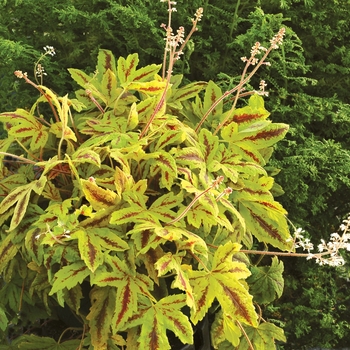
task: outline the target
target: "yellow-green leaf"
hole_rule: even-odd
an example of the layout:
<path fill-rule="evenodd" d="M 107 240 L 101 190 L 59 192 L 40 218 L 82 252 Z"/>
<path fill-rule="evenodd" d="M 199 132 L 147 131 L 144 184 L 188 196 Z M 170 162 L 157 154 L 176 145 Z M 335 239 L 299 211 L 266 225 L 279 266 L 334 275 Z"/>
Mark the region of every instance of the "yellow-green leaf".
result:
<path fill-rule="evenodd" d="M 92 346 L 96 349 L 107 349 L 107 341 L 111 335 L 111 327 L 113 314 L 115 307 L 115 292 L 113 288 L 105 287 L 102 288 L 95 286 L 92 290 L 90 294 L 91 304 L 90 313 L 85 317 L 89 322 L 89 327 L 91 338 L 91 342 Z"/>

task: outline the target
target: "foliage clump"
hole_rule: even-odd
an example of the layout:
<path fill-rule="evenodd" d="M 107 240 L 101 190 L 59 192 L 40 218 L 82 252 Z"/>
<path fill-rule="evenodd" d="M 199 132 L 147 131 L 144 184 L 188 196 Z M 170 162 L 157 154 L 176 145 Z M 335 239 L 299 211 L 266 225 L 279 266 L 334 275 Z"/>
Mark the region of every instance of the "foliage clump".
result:
<path fill-rule="evenodd" d="M 289 125 L 271 122 L 263 101 L 264 83 L 260 84 L 261 90 L 248 92 L 243 89 L 271 51 L 281 45 L 284 32 L 283 28 L 272 38 L 268 49 L 256 42 L 249 58 L 244 58 L 245 66 L 238 86 L 223 93 L 214 81 L 182 84 L 183 76 L 172 72 L 174 64 L 201 17 L 202 10 L 197 10 L 189 36 L 185 37 L 183 27 L 174 34 L 170 26 L 173 1 L 169 3 L 169 24 L 165 25 L 167 45 L 162 75 L 161 65 L 153 64 L 138 68 L 139 59 L 136 53 L 117 59 L 108 49 L 100 50 L 95 73 L 88 74 L 78 69 L 69 69 L 71 76 L 80 87 L 75 97 L 59 96 L 42 84 L 33 82 L 25 72 L 15 71 L 16 76 L 36 88 L 41 94 L 30 110 L 21 109 L 0 113 L 0 119 L 8 135 L 0 144 L 2 162 L 0 180 L 0 221 L 2 225 L 0 252 L 0 270 L 3 280 L 1 292 L 2 338 L 22 348 L 41 348 L 44 341 L 47 347 L 110 349 L 170 349 L 176 340 L 167 334 L 168 329 L 184 344 L 192 344 L 198 323 L 208 316 L 212 319 L 211 341 L 213 348 L 224 349 L 228 347 L 272 349 L 276 340 L 285 341 L 282 329 L 264 319 L 253 300 L 263 305 L 281 296 L 283 288 L 283 264 L 275 257 L 270 268 L 250 268 L 252 263 L 241 249 L 263 244 L 282 250 L 293 249 L 286 218 L 286 211 L 273 197 L 274 178 L 264 169 L 273 151 L 273 145 L 284 137 Z M 22 312 L 32 325 L 39 319 L 54 320 L 65 307 L 78 317 L 81 327 L 67 341 L 62 333 L 58 339 L 9 333 L 8 324 L 17 325 Z M 246 104 L 237 109 L 238 98 L 250 96 Z"/>

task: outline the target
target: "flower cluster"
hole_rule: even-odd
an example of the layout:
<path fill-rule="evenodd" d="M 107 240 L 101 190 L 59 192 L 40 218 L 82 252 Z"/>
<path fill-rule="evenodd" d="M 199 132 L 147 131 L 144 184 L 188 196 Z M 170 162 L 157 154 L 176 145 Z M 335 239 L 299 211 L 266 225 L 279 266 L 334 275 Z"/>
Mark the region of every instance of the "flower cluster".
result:
<path fill-rule="evenodd" d="M 44 69 L 43 65 L 39 63 L 38 65 L 37 63 L 36 70 L 35 74 L 38 76 L 42 77 L 43 75 L 47 75 L 47 74 Z"/>
<path fill-rule="evenodd" d="M 45 55 L 49 55 L 54 56 L 56 54 L 55 50 L 53 46 L 48 46 L 48 45 L 44 47 L 43 48 L 45 52 Z"/>
<path fill-rule="evenodd" d="M 344 265 L 345 262 L 343 257 L 340 254 L 340 250 L 343 249 L 350 251 L 350 233 L 348 233 L 350 229 L 350 214 L 343 222 L 340 226 L 339 230 L 343 233 L 341 234 L 336 232 L 331 234 L 329 242 L 325 242 L 322 238 L 320 245 L 319 243 L 318 248 L 319 253 L 313 253 L 311 252 L 314 248 L 313 244 L 311 243 L 309 239 L 304 237 L 305 236 L 301 234 L 305 232 L 299 228 L 294 233 L 294 248 L 302 248 L 303 250 L 308 252 L 307 259 L 315 259 L 316 263 L 320 265 L 324 265 L 337 266 Z"/>

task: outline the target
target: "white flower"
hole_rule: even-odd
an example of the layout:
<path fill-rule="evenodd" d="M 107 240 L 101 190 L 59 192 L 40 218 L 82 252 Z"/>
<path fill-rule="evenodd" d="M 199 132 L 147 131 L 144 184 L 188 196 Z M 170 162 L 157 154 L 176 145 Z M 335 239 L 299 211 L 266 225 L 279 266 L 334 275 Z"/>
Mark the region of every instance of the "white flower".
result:
<path fill-rule="evenodd" d="M 47 46 L 43 47 L 43 48 L 45 52 L 45 54 L 50 54 L 48 55 L 54 56 L 55 54 L 55 50 L 53 46 Z"/>

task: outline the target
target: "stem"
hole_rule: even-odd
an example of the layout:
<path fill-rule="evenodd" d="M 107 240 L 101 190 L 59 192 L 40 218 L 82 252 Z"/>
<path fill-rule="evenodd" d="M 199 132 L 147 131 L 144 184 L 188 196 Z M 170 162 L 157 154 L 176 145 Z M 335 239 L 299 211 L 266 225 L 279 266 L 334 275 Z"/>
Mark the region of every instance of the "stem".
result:
<path fill-rule="evenodd" d="M 308 258 L 306 257 L 318 258 L 323 256 L 330 255 L 330 252 L 324 252 L 315 254 L 311 253 L 303 253 L 283 252 L 277 252 L 265 251 L 245 250 L 240 250 L 240 252 L 247 254 L 263 255 L 278 256 L 297 257 L 301 257 Z"/>
<path fill-rule="evenodd" d="M 31 164 L 36 164 L 36 162 L 20 156 L 17 156 L 17 155 L 5 152 L 1 152 L 0 150 L 0 154 L 2 155 L 9 156 L 15 158 L 16 158 L 23 161 L 24 163 Z"/>
<path fill-rule="evenodd" d="M 195 17 L 192 21 L 193 25 L 187 37 L 183 41 L 182 36 L 184 32 L 184 28 L 180 27 L 177 35 L 173 37 L 171 25 L 171 12 L 172 14 L 171 2 L 172 1 L 168 0 L 168 26 L 166 27 L 162 25 L 166 30 L 166 42 L 163 63 L 162 74 L 163 80 L 166 74 L 166 85 L 163 92 L 161 97 L 149 120 L 139 136 L 139 140 L 146 134 L 156 115 L 164 104 L 166 95 L 172 74 L 173 67 L 176 60 L 178 60 L 183 51 L 184 48 L 187 43 L 192 35 L 197 29 L 197 23 L 201 20 L 203 9 L 201 8 L 197 10 Z M 168 68 L 167 72 L 165 72 L 167 60 L 167 53 L 169 52 L 169 57 Z M 179 51 L 175 48 L 182 42 Z"/>
<path fill-rule="evenodd" d="M 225 92 L 224 94 L 217 99 L 204 115 L 200 122 L 195 130 L 197 132 L 209 115 L 218 104 L 224 99 L 228 96 L 236 92 L 236 96 L 235 96 L 233 104 L 230 111 L 223 121 L 220 123 L 214 132 L 214 135 L 216 135 L 223 125 L 231 118 L 233 114 L 239 97 L 240 97 L 242 88 L 252 77 L 257 71 L 264 62 L 267 57 L 273 48 L 272 44 L 259 61 L 254 68 L 248 75 L 246 78 L 244 78 L 247 73 L 247 69 L 251 64 L 251 62 L 254 57 L 251 57 L 247 62 L 242 73 L 240 82 L 237 86 L 230 90 Z"/>
<path fill-rule="evenodd" d="M 201 259 L 189 250 L 188 252 L 190 253 L 195 260 L 203 266 L 206 271 L 207 272 L 209 273 L 210 271 L 206 266 Z"/>
<path fill-rule="evenodd" d="M 237 320 L 236 321 L 236 322 L 241 330 L 249 346 L 249 350 L 254 350 L 254 348 L 250 340 L 241 323 Z"/>
<path fill-rule="evenodd" d="M 182 219 L 188 212 L 193 205 L 198 201 L 198 199 L 208 192 L 213 188 L 218 186 L 224 179 L 224 177 L 223 176 L 219 176 L 213 183 L 212 185 L 211 185 L 205 190 L 199 194 L 195 196 L 195 197 L 191 202 L 178 217 L 165 224 L 167 226 L 175 223 Z"/>
<path fill-rule="evenodd" d="M 38 90 L 46 99 L 49 104 L 52 111 L 55 117 L 57 123 L 58 121 L 59 123 L 59 118 L 57 114 L 56 110 L 52 104 L 51 100 L 48 96 L 38 85 L 33 82 L 25 75 L 23 75 L 23 77 L 27 83 L 28 83 Z"/>

